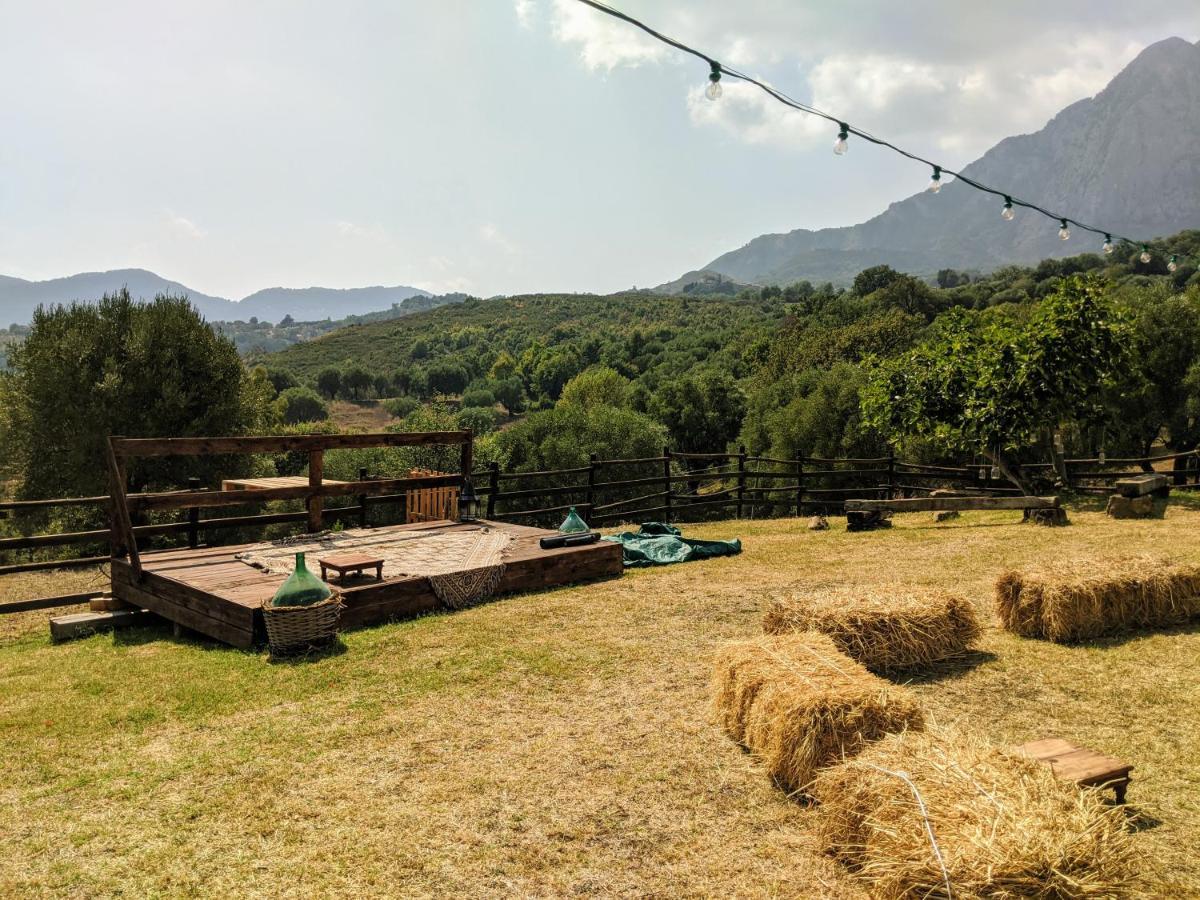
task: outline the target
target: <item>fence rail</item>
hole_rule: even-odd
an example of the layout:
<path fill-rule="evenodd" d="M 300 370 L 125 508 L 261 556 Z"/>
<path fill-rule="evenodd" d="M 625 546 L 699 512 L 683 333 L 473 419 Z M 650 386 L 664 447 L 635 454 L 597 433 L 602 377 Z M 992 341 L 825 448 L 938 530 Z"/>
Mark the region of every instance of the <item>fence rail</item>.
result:
<path fill-rule="evenodd" d="M 775 457 L 738 452 L 680 453 L 667 447 L 660 456 L 604 460 L 593 455 L 586 466 L 528 472 L 502 472 L 496 464 L 470 473 L 489 519 L 547 524 L 573 506 L 595 524 L 631 521 L 650 515 L 692 521 L 696 516 L 829 513 L 840 512 L 843 500 L 923 495 L 941 487 L 1002 496 L 1020 493 L 1019 489 L 993 475 L 990 465 L 947 466 L 908 462 L 891 456 L 869 458 Z M 378 518 L 400 521 L 409 489 L 461 481 L 461 475 L 402 479 L 369 477 L 363 469 L 357 482 L 306 488 L 235 492 L 205 489 L 193 478 L 186 490 L 127 494 L 130 510 L 181 514 L 179 521 L 143 522 L 132 527 L 136 537 L 182 538 L 179 545 L 199 547 L 203 536 L 224 530 L 319 522 L 321 528 L 341 521 L 366 526 L 374 509 Z M 1171 477 L 1175 489 L 1200 490 L 1200 450 L 1151 457 L 1063 459 L 1069 488 L 1083 493 L 1108 492 L 1116 479 L 1158 470 Z M 110 557 L 95 552 L 107 544 L 110 554 L 120 550 L 120 539 L 108 528 L 0 537 L 0 555 L 78 546 L 93 552 L 68 558 L 0 559 L 0 574 L 97 565 Z M 0 516 L 10 518 L 62 508 L 94 508 L 112 520 L 110 496 L 0 501 Z M 272 500 L 316 497 L 349 500 L 348 506 L 204 518 L 201 511 L 219 506 L 263 504 Z M 208 450 L 227 452 L 231 447 L 191 439 L 170 444 L 171 453 L 188 454 Z M 645 471 L 655 465 L 658 472 L 622 478 L 599 477 L 615 467 Z M 1047 475 L 1054 471 L 1052 462 L 1023 465 L 1025 471 Z M 311 450 L 315 443 L 287 439 L 286 449 Z M 458 438 L 461 433 L 438 433 L 422 441 Z M 126 440 L 124 446 L 143 453 L 150 445 Z M 379 509 L 394 504 L 401 512 L 382 516 Z M 357 436 L 348 446 L 368 443 Z M 286 443 L 271 439 L 272 450 Z"/>

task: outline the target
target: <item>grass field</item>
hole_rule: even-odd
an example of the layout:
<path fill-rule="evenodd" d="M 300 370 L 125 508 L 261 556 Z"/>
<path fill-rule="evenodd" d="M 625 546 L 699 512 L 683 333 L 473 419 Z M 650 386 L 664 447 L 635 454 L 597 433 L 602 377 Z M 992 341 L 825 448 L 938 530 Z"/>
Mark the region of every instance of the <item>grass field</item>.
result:
<path fill-rule="evenodd" d="M 991 580 L 1003 567 L 1079 555 L 1161 551 L 1200 561 L 1200 511 L 1173 507 L 1164 521 L 1113 521 L 1096 512 L 1072 512 L 1073 526 L 1059 530 L 1020 525 L 1018 513 L 977 513 L 934 527 L 925 515 L 902 516 L 891 531 L 848 535 L 837 519 L 831 532 L 808 532 L 800 520 L 715 523 L 688 529 L 701 537 L 741 536 L 747 548 L 741 557 L 627 574 L 621 580 L 517 597 L 467 611 L 348 633 L 344 652 L 304 663 L 284 664 L 152 628 L 51 646 L 42 611 L 0 621 L 0 729 L 5 763 L 0 795 L 0 895 L 141 896 L 861 896 L 853 880 L 814 851 L 807 809 L 788 801 L 712 723 L 706 683 L 718 643 L 758 632 L 761 607 L 772 586 L 796 582 L 877 583 L 901 579 L 963 591 L 990 615 Z M 938 721 L 963 723 L 1005 744 L 1056 733 L 1134 762 L 1129 812 L 1149 869 L 1148 895 L 1200 896 L 1200 626 L 1069 647 L 1014 638 L 989 625 L 972 664 L 922 679 L 913 687 Z M 74 590 L 94 573 L 0 581 L 4 599 Z"/>

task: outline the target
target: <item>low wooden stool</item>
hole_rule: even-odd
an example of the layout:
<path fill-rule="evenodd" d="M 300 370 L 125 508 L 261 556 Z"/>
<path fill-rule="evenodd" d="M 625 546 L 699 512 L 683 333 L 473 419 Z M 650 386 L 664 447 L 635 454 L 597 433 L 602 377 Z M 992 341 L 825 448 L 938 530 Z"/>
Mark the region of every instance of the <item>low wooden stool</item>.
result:
<path fill-rule="evenodd" d="M 383 559 L 366 554 L 356 553 L 345 553 L 322 558 L 318 558 L 322 580 L 328 580 L 326 571 L 331 569 L 338 573 L 339 581 L 344 581 L 347 574 L 363 574 L 365 570 L 375 568 L 376 580 L 382 581 L 382 573 Z"/>
<path fill-rule="evenodd" d="M 1015 748 L 1017 752 L 1050 765 L 1054 774 L 1063 779 L 1072 781 L 1082 787 L 1114 788 L 1117 803 L 1124 803 L 1133 766 L 1090 749 L 1079 747 L 1062 738 L 1053 737 L 1032 741 Z"/>

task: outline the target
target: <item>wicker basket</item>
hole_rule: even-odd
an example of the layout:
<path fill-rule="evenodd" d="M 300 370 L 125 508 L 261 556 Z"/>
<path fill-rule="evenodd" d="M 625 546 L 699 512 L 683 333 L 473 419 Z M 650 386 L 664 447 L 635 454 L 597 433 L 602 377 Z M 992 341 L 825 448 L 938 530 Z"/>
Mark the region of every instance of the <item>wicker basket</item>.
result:
<path fill-rule="evenodd" d="M 293 654 L 325 645 L 336 636 L 343 603 L 339 594 L 335 592 L 327 599 L 308 606 L 272 606 L 270 598 L 263 601 L 262 608 L 271 655 Z"/>

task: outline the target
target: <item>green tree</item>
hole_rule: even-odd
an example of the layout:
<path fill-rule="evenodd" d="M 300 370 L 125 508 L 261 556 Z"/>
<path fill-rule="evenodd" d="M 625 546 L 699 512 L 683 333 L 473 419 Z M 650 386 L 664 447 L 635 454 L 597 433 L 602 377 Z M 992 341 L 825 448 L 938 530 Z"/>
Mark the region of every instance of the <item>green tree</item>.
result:
<path fill-rule="evenodd" d="M 287 424 L 295 424 L 303 422 L 313 422 L 326 420 L 329 416 L 328 408 L 318 393 L 307 387 L 293 387 L 285 390 L 280 396 L 278 401 L 281 410 L 282 420 Z"/>
<path fill-rule="evenodd" d="M 724 449 L 740 430 L 746 403 L 742 391 L 727 373 L 709 369 L 666 382 L 651 395 L 649 405 L 651 414 L 666 426 L 674 446 L 684 452 L 716 452 Z"/>
<path fill-rule="evenodd" d="M 271 383 L 276 393 L 281 394 L 288 389 L 299 386 L 299 382 L 293 373 L 286 369 L 270 368 L 266 368 L 266 376 Z"/>
<path fill-rule="evenodd" d="M 862 270 L 853 280 L 853 292 L 860 297 L 865 297 L 885 287 L 903 275 L 887 265 L 878 265 Z"/>
<path fill-rule="evenodd" d="M 410 415 L 422 405 L 414 397 L 404 397 L 392 398 L 384 401 L 383 405 L 386 411 L 395 418 L 402 419 Z"/>
<path fill-rule="evenodd" d="M 11 350 L 11 371 L 3 380 L 0 408 L 4 463 L 20 482 L 19 495 L 34 498 L 106 493 L 106 438 L 112 434 L 139 437 L 165 437 L 259 433 L 274 428 L 273 389 L 262 370 L 247 373 L 232 342 L 214 332 L 186 299 L 160 295 L 148 304 L 136 303 L 125 289 L 94 303 L 36 309 L 27 339 Z M 177 487 L 189 476 L 231 475 L 237 462 L 224 458 L 164 459 L 135 460 L 129 467 L 130 486 L 136 491 L 149 486 Z"/>
<path fill-rule="evenodd" d="M 468 407 L 460 411 L 456 417 L 457 428 L 470 430 L 477 436 L 487 434 L 495 430 L 497 419 L 496 413 L 491 408 L 475 407 Z"/>
<path fill-rule="evenodd" d="M 334 367 L 325 367 L 317 374 L 317 389 L 329 400 L 335 399 L 342 389 L 342 374 L 340 370 Z"/>
<path fill-rule="evenodd" d="M 560 406 L 534 413 L 510 427 L 497 433 L 495 442 L 501 457 L 515 471 L 534 471 L 587 465 L 590 453 L 596 453 L 602 458 L 634 458 L 660 455 L 666 439 L 665 429 L 647 416 L 628 410 L 605 406 L 588 409 L 570 405 Z"/>
<path fill-rule="evenodd" d="M 353 400 L 359 400 L 372 386 L 374 379 L 370 372 L 360 366 L 355 365 L 347 368 L 342 377 L 342 388 L 344 392 L 349 392 Z"/>
<path fill-rule="evenodd" d="M 493 393 L 485 388 L 472 388 L 467 390 L 463 393 L 461 403 L 464 408 L 474 407 L 479 408 L 490 408 L 495 405 L 496 399 Z"/>
<path fill-rule="evenodd" d="M 559 400 L 559 404 L 574 405 L 587 409 L 602 405 L 626 408 L 630 405 L 630 380 L 610 368 L 601 366 L 589 369 L 575 376 L 567 382 L 563 389 Z"/>
<path fill-rule="evenodd" d="M 1054 428 L 1068 421 L 1092 425 L 1105 420 L 1102 396 L 1127 360 L 1128 326 L 1096 281 L 1073 275 L 1024 320 L 994 316 L 981 319 L 958 309 L 940 317 L 933 336 L 909 352 L 875 365 L 862 396 L 865 422 L 898 441 L 911 437 L 929 440 L 949 448 L 971 450 L 992 458 L 1010 480 L 1025 489 L 1024 475 L 1012 454 L 1028 448 Z"/>

